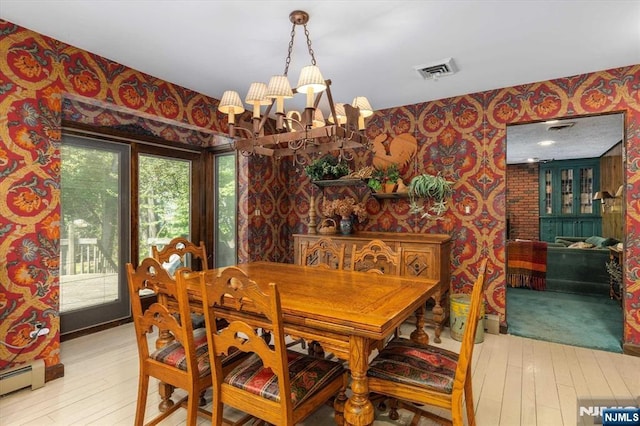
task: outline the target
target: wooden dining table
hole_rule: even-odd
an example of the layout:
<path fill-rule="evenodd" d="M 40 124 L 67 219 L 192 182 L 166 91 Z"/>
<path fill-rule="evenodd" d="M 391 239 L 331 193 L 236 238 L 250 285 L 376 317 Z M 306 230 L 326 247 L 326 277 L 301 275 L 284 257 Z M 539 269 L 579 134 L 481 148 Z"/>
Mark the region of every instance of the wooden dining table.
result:
<path fill-rule="evenodd" d="M 424 330 L 425 320 L 424 315 L 426 302 L 438 288 L 437 280 L 318 268 L 289 264 L 260 261 L 235 265 L 260 285 L 276 282 L 280 295 L 285 334 L 320 343 L 324 350 L 332 353 L 341 360 L 348 361 L 351 375 L 351 395 L 344 405 L 344 423 L 351 425 L 368 425 L 374 422 L 374 409 L 369 397 L 367 374 L 369 357 L 372 351 L 411 315 L 416 314 L 416 328 L 411 335 L 411 339 L 426 344 L 430 340 Z M 189 296 L 197 304 L 200 299 L 200 291 L 198 280 L 188 281 Z"/>

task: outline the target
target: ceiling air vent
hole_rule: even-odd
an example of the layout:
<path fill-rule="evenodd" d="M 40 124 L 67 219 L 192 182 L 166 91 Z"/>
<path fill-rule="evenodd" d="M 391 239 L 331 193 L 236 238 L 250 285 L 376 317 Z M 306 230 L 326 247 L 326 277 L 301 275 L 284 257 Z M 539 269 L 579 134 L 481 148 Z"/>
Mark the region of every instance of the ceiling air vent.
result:
<path fill-rule="evenodd" d="M 549 131 L 557 131 L 573 127 L 575 124 L 575 122 L 562 122 L 560 123 L 551 125 L 547 127 L 548 132 Z"/>
<path fill-rule="evenodd" d="M 415 66 L 414 65 L 414 69 L 426 80 L 432 79 L 433 80 L 437 80 L 438 78 L 448 76 L 453 74 L 458 71 L 452 58 L 448 58 L 435 63 Z"/>

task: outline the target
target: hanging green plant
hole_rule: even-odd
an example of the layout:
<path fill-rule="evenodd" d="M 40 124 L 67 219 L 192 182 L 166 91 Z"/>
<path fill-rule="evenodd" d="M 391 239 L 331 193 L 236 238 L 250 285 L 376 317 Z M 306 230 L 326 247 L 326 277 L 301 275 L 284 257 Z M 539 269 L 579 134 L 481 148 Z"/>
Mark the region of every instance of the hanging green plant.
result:
<path fill-rule="evenodd" d="M 423 213 L 422 218 L 434 218 L 442 215 L 447 210 L 447 203 L 446 198 L 450 196 L 453 192 L 452 187 L 453 183 L 448 181 L 440 175 L 421 174 L 414 177 L 411 181 L 408 187 L 408 191 L 410 202 L 410 211 L 413 213 Z M 417 198 L 429 198 L 433 200 L 432 204 L 426 212 L 424 212 L 424 207 L 417 204 Z"/>
<path fill-rule="evenodd" d="M 339 179 L 340 177 L 348 175 L 351 171 L 348 165 L 345 161 L 340 161 L 335 157 L 331 155 L 327 155 L 315 160 L 309 165 L 304 168 L 305 172 L 310 179 L 313 180 Z"/>

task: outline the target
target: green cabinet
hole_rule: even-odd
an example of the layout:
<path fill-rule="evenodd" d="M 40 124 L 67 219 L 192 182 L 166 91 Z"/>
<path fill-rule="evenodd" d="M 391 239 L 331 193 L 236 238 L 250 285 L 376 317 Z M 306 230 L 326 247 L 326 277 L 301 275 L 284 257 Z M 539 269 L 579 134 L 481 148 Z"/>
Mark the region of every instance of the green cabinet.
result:
<path fill-rule="evenodd" d="M 555 161 L 542 164 L 540 170 L 539 201 L 540 205 L 540 241 L 553 242 L 556 236 L 562 235 L 567 236 L 585 237 L 601 234 L 601 227 L 600 202 L 593 199 L 593 194 L 599 190 L 599 158 L 575 160 Z"/>

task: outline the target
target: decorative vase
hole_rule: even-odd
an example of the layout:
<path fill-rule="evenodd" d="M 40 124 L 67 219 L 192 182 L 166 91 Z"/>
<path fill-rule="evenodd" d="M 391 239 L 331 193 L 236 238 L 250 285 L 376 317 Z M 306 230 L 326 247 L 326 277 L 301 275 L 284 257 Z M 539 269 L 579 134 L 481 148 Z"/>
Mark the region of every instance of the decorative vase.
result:
<path fill-rule="evenodd" d="M 350 217 L 344 218 L 346 217 L 342 217 L 339 224 L 340 232 L 340 233 L 344 235 L 348 235 L 351 234 L 352 230 L 352 220 Z"/>

